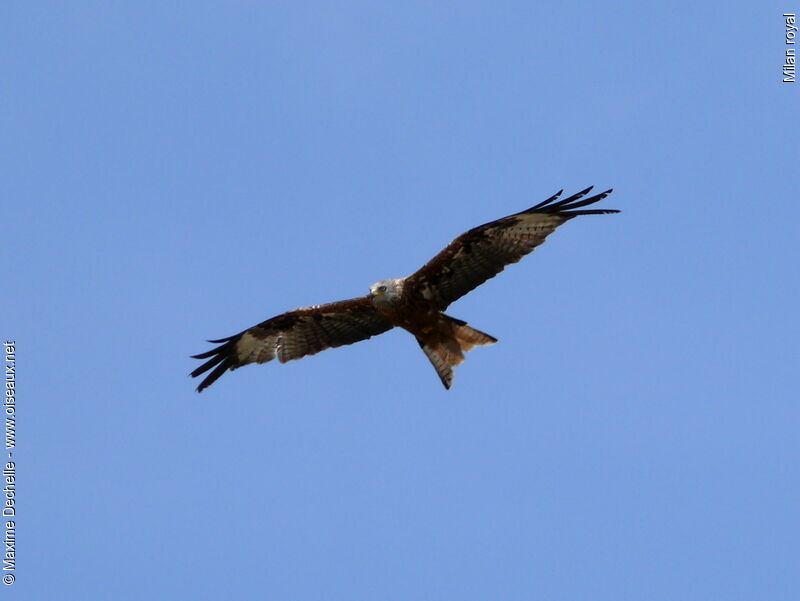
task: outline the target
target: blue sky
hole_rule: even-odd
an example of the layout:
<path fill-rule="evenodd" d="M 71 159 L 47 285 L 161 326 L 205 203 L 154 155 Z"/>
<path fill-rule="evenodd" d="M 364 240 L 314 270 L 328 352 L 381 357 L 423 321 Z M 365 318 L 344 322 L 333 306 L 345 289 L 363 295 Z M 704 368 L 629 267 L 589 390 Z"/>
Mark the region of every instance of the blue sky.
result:
<path fill-rule="evenodd" d="M 788 599 L 797 597 L 800 482 L 797 386 L 797 122 L 800 87 L 780 82 L 784 48 L 783 12 L 800 12 L 789 3 L 539 3 L 39 2 L 3 6 L 2 166 L 3 304 L 0 335 L 18 342 L 18 581 L 0 594 L 16 599 L 382 599 L 627 600 Z M 616 190 L 603 204 L 622 214 L 572 220 L 535 253 L 452 306 L 448 312 L 499 338 L 499 344 L 471 352 L 447 392 L 410 335 L 400 331 L 289 364 L 242 368 L 198 396 L 188 375 L 208 343 L 291 308 L 361 295 L 373 281 L 412 273 L 456 235 L 478 224 L 530 207 L 562 187 L 574 192 L 590 184 Z"/>

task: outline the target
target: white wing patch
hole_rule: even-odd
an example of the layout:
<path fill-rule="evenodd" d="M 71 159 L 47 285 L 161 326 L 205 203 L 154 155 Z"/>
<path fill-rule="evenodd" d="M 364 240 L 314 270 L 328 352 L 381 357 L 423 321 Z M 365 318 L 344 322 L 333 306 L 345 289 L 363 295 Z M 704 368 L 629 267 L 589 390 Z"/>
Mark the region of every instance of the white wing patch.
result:
<path fill-rule="evenodd" d="M 241 337 L 236 346 L 237 357 L 241 363 L 248 363 L 254 361 L 254 356 L 264 342 L 246 331 Z"/>

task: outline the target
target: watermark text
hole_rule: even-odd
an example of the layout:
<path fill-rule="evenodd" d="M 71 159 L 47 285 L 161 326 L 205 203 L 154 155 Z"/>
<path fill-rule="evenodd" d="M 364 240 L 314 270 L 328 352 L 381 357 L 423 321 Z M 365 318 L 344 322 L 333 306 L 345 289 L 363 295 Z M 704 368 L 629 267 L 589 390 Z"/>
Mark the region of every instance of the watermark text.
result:
<path fill-rule="evenodd" d="M 785 45 L 784 62 L 782 71 L 784 83 L 792 83 L 796 82 L 796 44 L 798 29 L 796 15 L 793 13 L 784 13 L 783 15 L 785 26 Z"/>
<path fill-rule="evenodd" d="M 4 464 L 0 464 L 2 471 L 0 505 L 2 513 L 3 528 L 4 534 L 3 540 L 4 550 L 2 556 L 2 575 L 0 579 L 4 585 L 13 585 L 15 581 L 16 561 L 16 525 L 17 509 L 16 486 L 16 462 L 12 460 L 16 442 L 16 345 L 15 341 L 3 341 L 5 352 L 4 370 L 5 374 L 5 391 L 3 404 L 5 420 L 5 439 L 6 451 L 8 460 Z"/>

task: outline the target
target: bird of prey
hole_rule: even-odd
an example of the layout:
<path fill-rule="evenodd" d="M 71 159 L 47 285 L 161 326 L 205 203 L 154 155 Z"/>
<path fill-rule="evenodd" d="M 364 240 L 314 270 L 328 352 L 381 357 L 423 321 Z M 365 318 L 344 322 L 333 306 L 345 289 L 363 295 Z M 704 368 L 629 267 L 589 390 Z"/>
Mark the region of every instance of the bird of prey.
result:
<path fill-rule="evenodd" d="M 197 388 L 198 393 L 213 383 L 225 372 L 252 363 L 266 363 L 276 358 L 282 363 L 318 353 L 323 350 L 354 343 L 385 332 L 396 326 L 405 329 L 413 335 L 435 369 L 445 388 L 450 389 L 453 379 L 453 367 L 464 361 L 464 353 L 477 346 L 496 343 L 496 339 L 443 312 L 449 305 L 503 270 L 506 265 L 517 262 L 545 241 L 546 237 L 562 224 L 576 216 L 617 213 L 611 209 L 581 209 L 605 198 L 612 190 L 587 197 L 591 187 L 563 200 L 558 200 L 563 190 L 529 209 L 474 228 L 459 236 L 415 273 L 403 278 L 383 280 L 372 285 L 367 295 L 347 300 L 296 309 L 271 318 L 230 337 L 208 342 L 220 345 L 193 358 L 207 360 L 190 374 L 194 378 L 210 371 Z"/>

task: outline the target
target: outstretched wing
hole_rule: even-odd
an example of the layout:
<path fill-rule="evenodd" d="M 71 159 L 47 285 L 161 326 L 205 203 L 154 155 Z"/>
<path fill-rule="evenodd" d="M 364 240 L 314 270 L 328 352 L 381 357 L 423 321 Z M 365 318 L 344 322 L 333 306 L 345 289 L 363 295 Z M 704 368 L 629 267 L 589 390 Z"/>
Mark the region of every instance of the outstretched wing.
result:
<path fill-rule="evenodd" d="M 539 204 L 527 210 L 474 228 L 458 237 L 420 269 L 406 279 L 407 291 L 432 301 L 442 311 L 451 303 L 502 271 L 506 265 L 517 262 L 545 241 L 546 237 L 569 219 L 581 215 L 617 213 L 617 209 L 577 209 L 601 201 L 613 191 L 609 190 L 587 198 L 583 197 L 592 190 L 592 186 L 570 197 L 557 201 L 563 190 Z"/>
<path fill-rule="evenodd" d="M 392 324 L 376 312 L 367 296 L 327 304 L 297 309 L 272 318 L 231 337 L 208 341 L 222 345 L 192 358 L 209 360 L 192 372 L 190 376 L 195 377 L 213 369 L 197 387 L 198 392 L 209 386 L 228 370 L 233 370 L 250 363 L 266 363 L 276 358 L 282 363 L 314 354 L 326 349 L 354 343 L 382 333 L 392 328 Z"/>

